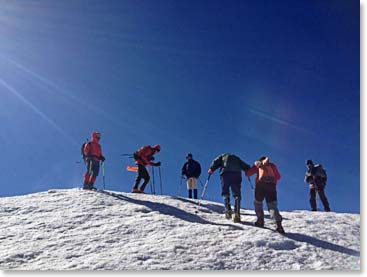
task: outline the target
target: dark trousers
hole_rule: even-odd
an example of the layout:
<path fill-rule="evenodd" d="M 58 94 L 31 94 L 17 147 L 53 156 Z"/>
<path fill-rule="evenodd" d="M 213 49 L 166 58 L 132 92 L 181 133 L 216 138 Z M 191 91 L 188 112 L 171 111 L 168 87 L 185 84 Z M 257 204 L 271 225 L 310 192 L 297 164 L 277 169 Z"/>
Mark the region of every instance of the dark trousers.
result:
<path fill-rule="evenodd" d="M 139 184 L 142 178 L 144 181 L 140 189 L 140 190 L 144 191 L 144 190 L 146 186 L 150 180 L 150 177 L 148 172 L 145 166 L 138 164 L 138 175 L 137 175 L 133 189 L 138 189 Z"/>
<path fill-rule="evenodd" d="M 313 211 L 317 211 L 316 193 L 318 193 L 321 201 L 324 207 L 325 212 L 326 211 L 330 211 L 330 208 L 328 200 L 325 194 L 325 187 L 323 186 L 318 186 L 318 187 L 310 189 L 310 194 L 309 192 L 310 199 L 309 199 L 311 207 L 311 208 Z"/>
<path fill-rule="evenodd" d="M 242 179 L 241 172 L 224 172 L 221 176 L 222 191 L 222 195 L 224 198 L 224 203 L 226 211 L 227 211 L 231 210 L 230 197 L 229 199 L 230 193 L 230 188 L 235 199 L 235 205 L 234 209 L 235 213 L 239 215 L 240 213 L 241 203 L 240 205 L 241 197 L 241 185 Z"/>
<path fill-rule="evenodd" d="M 229 195 L 230 195 L 229 189 L 231 189 L 233 196 L 236 197 L 241 198 L 241 185 L 242 179 L 241 172 L 224 172 L 221 177 L 222 191 L 222 196 Z"/>
<path fill-rule="evenodd" d="M 256 183 L 255 192 L 255 199 L 260 202 L 263 202 L 264 198 L 265 199 L 267 203 L 274 202 L 272 201 L 277 201 L 277 196 L 276 185 L 272 183 L 268 183 L 260 182 L 257 185 Z"/>
<path fill-rule="evenodd" d="M 256 184 L 255 191 L 255 199 L 254 203 L 255 207 L 255 212 L 260 222 L 264 222 L 263 201 L 265 199 L 267 204 L 270 215 L 276 222 L 281 222 L 282 218 L 280 214 L 278 209 L 277 198 L 276 184 L 274 183 L 273 183 L 260 182 Z"/>
<path fill-rule="evenodd" d="M 96 161 L 92 159 L 85 161 L 86 168 L 87 170 L 85 174 L 84 175 L 84 188 L 89 188 L 93 187 L 93 183 L 94 184 L 99 173 L 100 165 L 99 161 Z"/>

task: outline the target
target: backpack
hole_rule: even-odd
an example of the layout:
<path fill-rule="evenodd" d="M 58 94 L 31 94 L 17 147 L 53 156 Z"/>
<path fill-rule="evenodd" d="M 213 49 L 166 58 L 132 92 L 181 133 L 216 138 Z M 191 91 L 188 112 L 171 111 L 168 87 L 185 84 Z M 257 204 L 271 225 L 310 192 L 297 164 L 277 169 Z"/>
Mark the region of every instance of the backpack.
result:
<path fill-rule="evenodd" d="M 138 151 L 137 151 L 133 153 L 133 157 L 135 161 L 138 161 L 140 158 L 138 154 Z"/>
<path fill-rule="evenodd" d="M 81 155 L 82 155 L 84 162 L 86 158 L 86 156 L 84 152 L 85 147 L 88 143 L 90 146 L 91 142 L 86 141 L 88 142 L 83 143 L 81 147 Z"/>
<path fill-rule="evenodd" d="M 323 165 L 316 165 L 315 168 L 316 169 L 315 172 L 315 176 L 325 182 L 327 181 L 327 175 L 325 169 L 321 166 Z"/>
<path fill-rule="evenodd" d="M 271 165 L 270 164 L 266 164 L 259 167 L 259 181 L 267 183 L 275 183 L 275 174 L 273 169 Z"/>

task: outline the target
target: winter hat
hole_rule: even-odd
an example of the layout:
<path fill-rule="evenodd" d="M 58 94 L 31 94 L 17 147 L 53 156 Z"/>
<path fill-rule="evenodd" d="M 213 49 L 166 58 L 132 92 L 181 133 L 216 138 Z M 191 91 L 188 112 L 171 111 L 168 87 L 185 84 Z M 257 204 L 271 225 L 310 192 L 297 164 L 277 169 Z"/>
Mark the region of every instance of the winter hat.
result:
<path fill-rule="evenodd" d="M 260 166 L 264 165 L 269 162 L 269 158 L 265 156 L 262 156 L 259 160 L 254 163 L 256 167 L 260 167 Z"/>
<path fill-rule="evenodd" d="M 99 132 L 94 132 L 92 135 L 92 140 L 99 140 L 101 137 L 101 133 Z"/>
<path fill-rule="evenodd" d="M 161 149 L 160 144 L 159 146 L 158 144 L 153 147 L 157 152 L 160 152 Z"/>
<path fill-rule="evenodd" d="M 312 160 L 307 160 L 306 163 L 306 165 L 314 165 Z"/>
<path fill-rule="evenodd" d="M 193 157 L 192 153 L 189 153 L 186 157 L 186 159 L 191 158 Z"/>

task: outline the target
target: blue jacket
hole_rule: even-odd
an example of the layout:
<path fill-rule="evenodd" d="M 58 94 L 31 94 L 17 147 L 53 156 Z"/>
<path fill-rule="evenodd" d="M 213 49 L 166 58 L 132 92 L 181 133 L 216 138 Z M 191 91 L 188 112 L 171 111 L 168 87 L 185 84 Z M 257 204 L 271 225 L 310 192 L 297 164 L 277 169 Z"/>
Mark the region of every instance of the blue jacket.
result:
<path fill-rule="evenodd" d="M 190 177 L 198 178 L 200 178 L 199 177 L 201 173 L 201 168 L 200 164 L 196 161 L 192 159 L 187 162 L 186 162 L 182 168 L 182 175 L 185 175 L 187 179 L 192 178 Z"/>

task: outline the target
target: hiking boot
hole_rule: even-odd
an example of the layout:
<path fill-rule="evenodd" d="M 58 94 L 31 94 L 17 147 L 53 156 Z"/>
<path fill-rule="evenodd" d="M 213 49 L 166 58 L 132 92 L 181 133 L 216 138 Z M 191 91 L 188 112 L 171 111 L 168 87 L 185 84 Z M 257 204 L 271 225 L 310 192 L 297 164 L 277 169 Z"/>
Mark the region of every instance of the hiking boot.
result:
<path fill-rule="evenodd" d="M 144 190 L 139 189 L 137 192 L 138 193 L 144 194 Z"/>
<path fill-rule="evenodd" d="M 276 232 L 277 232 L 281 234 L 284 234 L 285 232 L 280 221 L 275 223 L 277 224 L 277 225 Z"/>
<path fill-rule="evenodd" d="M 138 193 L 140 191 L 138 189 L 134 188 L 133 187 L 132 193 Z"/>
<path fill-rule="evenodd" d="M 232 210 L 226 210 L 225 213 L 225 218 L 227 219 L 231 219 L 232 217 Z"/>
<path fill-rule="evenodd" d="M 235 215 L 234 213 L 233 221 L 234 223 L 238 223 L 241 222 L 240 214 L 236 213 Z"/>
<path fill-rule="evenodd" d="M 255 223 L 254 221 L 254 225 L 257 227 L 262 227 L 260 228 L 264 227 L 264 222 L 265 221 L 261 220 L 258 219 Z"/>
<path fill-rule="evenodd" d="M 86 183 L 83 185 L 83 190 L 90 190 L 91 189 L 91 185 Z"/>

